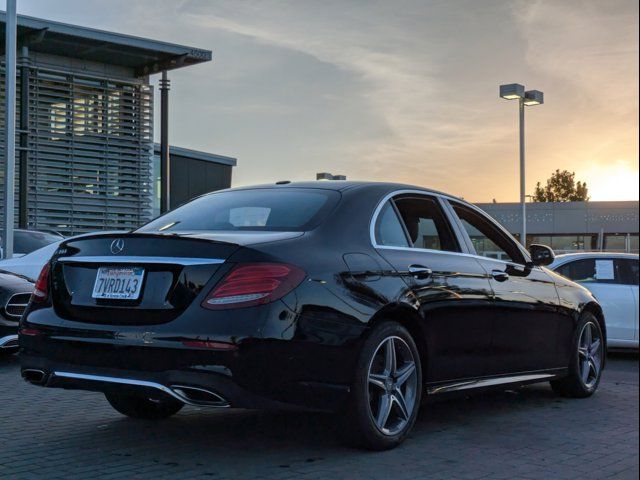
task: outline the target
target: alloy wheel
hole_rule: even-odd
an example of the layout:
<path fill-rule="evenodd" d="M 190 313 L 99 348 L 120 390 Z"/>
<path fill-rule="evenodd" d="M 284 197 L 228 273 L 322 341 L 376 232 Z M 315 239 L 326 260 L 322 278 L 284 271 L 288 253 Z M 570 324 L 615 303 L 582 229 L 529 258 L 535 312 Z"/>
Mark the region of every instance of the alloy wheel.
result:
<path fill-rule="evenodd" d="M 409 422 L 416 407 L 417 379 L 417 372 L 415 359 L 410 348 L 402 338 L 395 336 L 391 336 L 384 339 L 377 347 L 370 362 L 368 372 L 368 399 L 369 413 L 379 431 L 385 435 L 393 436 L 403 431 Z"/>
<path fill-rule="evenodd" d="M 578 357 L 580 373 L 580 377 L 586 388 L 590 389 L 594 387 L 598 381 L 602 365 L 602 352 L 603 348 L 601 335 L 599 330 L 593 322 L 587 322 L 581 331 L 578 349 Z"/>

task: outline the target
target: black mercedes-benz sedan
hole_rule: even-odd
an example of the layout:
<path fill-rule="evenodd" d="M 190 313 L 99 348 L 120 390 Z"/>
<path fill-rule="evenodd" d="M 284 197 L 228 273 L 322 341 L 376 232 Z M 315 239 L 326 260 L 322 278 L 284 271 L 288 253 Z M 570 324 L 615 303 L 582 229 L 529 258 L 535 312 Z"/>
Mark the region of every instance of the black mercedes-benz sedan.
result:
<path fill-rule="evenodd" d="M 398 445 L 412 428 L 422 399 L 451 392 L 549 381 L 556 392 L 569 397 L 588 397 L 597 389 L 605 359 L 606 335 L 602 309 L 587 290 L 544 268 L 554 259 L 550 248 L 534 244 L 528 253 L 508 232 L 478 208 L 454 196 L 411 186 L 380 183 L 336 182 L 283 183 L 234 189 L 204 195 L 127 234 L 102 234 L 64 241 L 41 273 L 20 328 L 22 376 L 40 386 L 101 391 L 116 410 L 131 417 L 159 419 L 177 413 L 184 404 L 218 407 L 269 408 L 293 406 L 337 412 L 352 440 L 374 450 Z"/>

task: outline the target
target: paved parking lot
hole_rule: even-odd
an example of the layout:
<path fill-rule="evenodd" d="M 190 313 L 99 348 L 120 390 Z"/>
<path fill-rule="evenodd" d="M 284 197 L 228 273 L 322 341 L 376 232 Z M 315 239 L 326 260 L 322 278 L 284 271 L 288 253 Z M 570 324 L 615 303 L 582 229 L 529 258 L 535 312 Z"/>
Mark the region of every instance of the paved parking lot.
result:
<path fill-rule="evenodd" d="M 418 478 L 503 479 L 638 478 L 638 428 L 639 424 L 638 356 L 618 356 L 611 359 L 598 394 L 589 400 L 558 399 L 546 385 L 433 403 L 423 409 L 411 438 L 396 450 L 380 453 L 364 452 L 346 447 L 339 441 L 340 432 L 327 414 L 234 411 L 214 411 L 189 407 L 171 419 L 156 423 L 125 419 L 110 408 L 101 394 L 43 389 L 26 384 L 19 377 L 18 359 L 0 359 L 0 478 L 80 478 L 341 479 L 411 479 Z"/>

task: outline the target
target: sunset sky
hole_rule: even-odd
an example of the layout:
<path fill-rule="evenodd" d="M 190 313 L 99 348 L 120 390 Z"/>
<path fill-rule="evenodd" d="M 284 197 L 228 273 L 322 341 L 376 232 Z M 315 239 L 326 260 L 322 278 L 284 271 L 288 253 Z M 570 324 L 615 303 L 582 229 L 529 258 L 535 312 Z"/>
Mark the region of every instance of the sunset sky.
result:
<path fill-rule="evenodd" d="M 18 0 L 18 13 L 209 49 L 215 58 L 210 63 L 171 72 L 171 144 L 238 157 L 233 185 L 314 178 L 317 171 L 345 174 L 350 179 L 406 182 L 440 189 L 476 201 L 516 201 L 518 197 L 517 104 L 498 98 L 498 84 L 517 82 L 545 92 L 545 105 L 527 108 L 527 186 L 529 193 L 556 168 L 574 170 L 577 178 L 587 182 L 593 200 L 638 199 L 638 0 L 499 1 L 495 0 L 369 1 L 322 1 Z"/>

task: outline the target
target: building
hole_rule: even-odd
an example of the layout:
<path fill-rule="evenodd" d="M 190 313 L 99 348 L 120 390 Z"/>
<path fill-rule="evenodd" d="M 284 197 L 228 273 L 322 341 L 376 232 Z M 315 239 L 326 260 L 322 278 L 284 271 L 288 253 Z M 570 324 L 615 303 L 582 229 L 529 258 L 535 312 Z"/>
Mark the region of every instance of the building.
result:
<path fill-rule="evenodd" d="M 16 146 L 16 218 L 20 227 L 58 230 L 67 235 L 102 229 L 131 229 L 147 221 L 154 215 L 154 203 L 157 196 L 154 168 L 153 120 L 154 94 L 149 75 L 170 71 L 210 61 L 213 53 L 207 50 L 18 15 L 18 71 L 16 107 L 18 115 Z M 171 168 L 173 178 L 171 184 L 177 193 L 178 203 L 189 192 L 203 190 L 201 179 L 193 180 L 196 185 L 182 185 L 185 178 L 182 169 Z M 168 147 L 168 108 L 168 82 L 161 81 L 161 141 Z M 172 158 L 179 158 L 189 172 L 197 170 L 197 162 L 210 155 L 178 149 Z M 207 179 L 211 179 L 211 189 L 229 185 L 230 173 L 223 169 L 223 178 L 218 178 L 207 169 Z M 5 13 L 0 11 L 0 54 L 4 57 Z M 0 128 L 4 129 L 4 98 L 0 98 Z M 0 65 L 0 93 L 4 95 L 4 66 Z M 169 177 L 165 175 L 159 182 L 169 184 Z M 0 147 L 0 165 L 5 151 Z"/>
<path fill-rule="evenodd" d="M 227 188 L 231 185 L 232 169 L 238 161 L 234 158 L 177 147 L 171 146 L 169 150 L 171 159 L 170 177 L 170 208 L 172 209 L 198 196 L 208 192 Z M 153 173 L 154 183 L 152 207 L 154 217 L 160 213 L 160 185 L 161 181 L 160 166 L 160 144 L 154 144 Z"/>
<path fill-rule="evenodd" d="M 538 243 L 549 245 L 558 253 L 586 250 L 598 250 L 639 253 L 639 201 L 590 201 L 588 202 L 565 202 L 527 203 L 527 245 Z M 491 215 L 518 238 L 521 227 L 521 212 L 519 203 L 482 203 L 477 205 Z"/>

